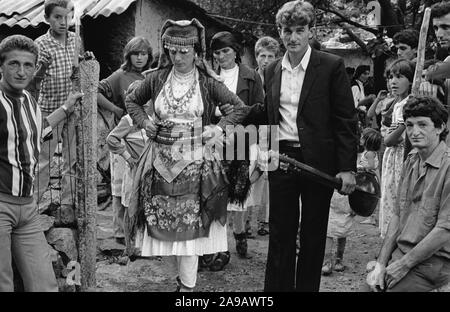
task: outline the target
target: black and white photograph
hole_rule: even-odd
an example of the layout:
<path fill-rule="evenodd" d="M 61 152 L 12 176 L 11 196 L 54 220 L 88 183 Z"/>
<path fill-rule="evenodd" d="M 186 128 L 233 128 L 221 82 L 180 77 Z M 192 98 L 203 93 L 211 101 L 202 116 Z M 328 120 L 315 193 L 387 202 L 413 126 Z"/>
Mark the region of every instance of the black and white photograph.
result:
<path fill-rule="evenodd" d="M 280 293 L 450 292 L 450 0 L 0 0 L 0 292 L 120 293 L 157 293 L 148 300 L 164 304 L 171 311 L 209 310 L 284 311 L 294 296 L 282 297 Z"/>

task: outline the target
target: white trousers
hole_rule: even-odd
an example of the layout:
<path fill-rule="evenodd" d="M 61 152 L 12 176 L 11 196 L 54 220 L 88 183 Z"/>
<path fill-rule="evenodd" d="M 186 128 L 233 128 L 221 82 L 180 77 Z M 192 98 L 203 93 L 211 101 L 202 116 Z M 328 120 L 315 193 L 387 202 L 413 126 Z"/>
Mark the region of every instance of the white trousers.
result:
<path fill-rule="evenodd" d="M 184 286 L 190 288 L 195 288 L 197 278 L 198 262 L 199 257 L 195 255 L 196 256 L 176 256 L 176 260 L 177 272 L 179 278 Z"/>

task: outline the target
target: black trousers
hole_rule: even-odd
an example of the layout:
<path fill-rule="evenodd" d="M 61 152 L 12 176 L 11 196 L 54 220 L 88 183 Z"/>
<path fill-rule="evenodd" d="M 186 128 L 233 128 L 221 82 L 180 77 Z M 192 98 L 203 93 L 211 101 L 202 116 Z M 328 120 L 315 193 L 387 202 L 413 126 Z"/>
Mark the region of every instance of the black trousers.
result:
<path fill-rule="evenodd" d="M 269 242 L 264 291 L 283 291 L 319 291 L 322 265 L 324 256 L 330 202 L 333 190 L 295 173 L 278 169 L 269 173 L 269 193 L 270 198 L 269 223 Z M 280 148 L 280 152 L 298 160 L 302 162 L 301 148 Z M 296 240 L 299 223 L 299 196 L 302 202 L 300 232 L 300 252 L 296 258 Z"/>

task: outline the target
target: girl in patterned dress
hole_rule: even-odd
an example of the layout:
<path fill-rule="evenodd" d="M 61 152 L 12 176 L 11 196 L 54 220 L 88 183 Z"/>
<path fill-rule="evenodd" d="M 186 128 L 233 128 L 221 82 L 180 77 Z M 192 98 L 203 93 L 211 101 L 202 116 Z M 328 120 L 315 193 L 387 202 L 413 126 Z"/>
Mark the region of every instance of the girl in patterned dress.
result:
<path fill-rule="evenodd" d="M 414 75 L 414 67 L 409 61 L 400 59 L 392 63 L 387 72 L 388 82 L 391 88 L 393 96 L 396 97 L 393 105 L 391 126 L 387 130 L 384 136 L 384 142 L 386 146 L 382 161 L 381 184 L 381 193 L 379 217 L 379 226 L 381 238 L 384 238 L 390 220 L 392 215 L 397 196 L 397 189 L 403 164 L 404 154 L 405 128 L 402 111 L 404 105 L 407 101 Z"/>

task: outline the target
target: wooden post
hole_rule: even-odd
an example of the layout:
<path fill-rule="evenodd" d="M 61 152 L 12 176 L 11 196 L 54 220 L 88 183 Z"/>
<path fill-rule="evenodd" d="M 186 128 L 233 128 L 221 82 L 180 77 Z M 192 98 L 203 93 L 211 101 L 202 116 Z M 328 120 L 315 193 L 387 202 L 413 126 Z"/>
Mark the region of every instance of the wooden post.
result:
<path fill-rule="evenodd" d="M 416 65 L 414 77 L 411 91 L 412 95 L 418 95 L 419 89 L 422 79 L 422 73 L 424 65 L 425 57 L 426 42 L 428 31 L 431 12 L 431 8 L 425 8 L 424 14 L 422 23 L 420 31 L 417 53 Z"/>
<path fill-rule="evenodd" d="M 77 206 L 78 238 L 79 257 L 81 269 L 81 291 L 86 291 L 96 286 L 95 272 L 96 268 L 96 221 L 97 199 L 96 163 L 97 161 L 97 93 L 100 67 L 96 60 L 85 60 L 79 63 L 79 73 L 81 90 L 84 94 L 82 102 L 82 105 L 77 105 L 77 159 Z"/>

